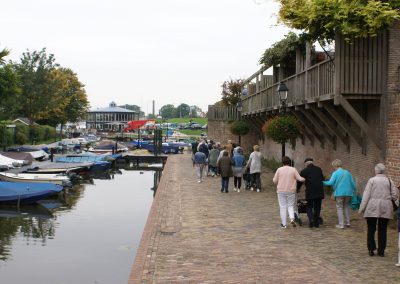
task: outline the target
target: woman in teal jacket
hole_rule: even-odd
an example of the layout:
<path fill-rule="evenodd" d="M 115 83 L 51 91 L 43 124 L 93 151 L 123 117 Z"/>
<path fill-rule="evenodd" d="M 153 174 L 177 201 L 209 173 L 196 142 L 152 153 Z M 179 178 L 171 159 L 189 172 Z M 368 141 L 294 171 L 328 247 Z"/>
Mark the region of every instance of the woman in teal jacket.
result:
<path fill-rule="evenodd" d="M 336 200 L 337 211 L 338 217 L 338 225 L 336 225 L 336 228 L 343 229 L 346 225 L 346 227 L 350 227 L 350 201 L 353 194 L 356 190 L 356 186 L 353 178 L 350 172 L 342 168 L 342 161 L 337 159 L 332 162 L 332 166 L 334 167 L 335 171 L 333 172 L 329 181 L 324 181 L 323 184 L 327 186 L 332 186 L 334 190 L 334 196 Z"/>

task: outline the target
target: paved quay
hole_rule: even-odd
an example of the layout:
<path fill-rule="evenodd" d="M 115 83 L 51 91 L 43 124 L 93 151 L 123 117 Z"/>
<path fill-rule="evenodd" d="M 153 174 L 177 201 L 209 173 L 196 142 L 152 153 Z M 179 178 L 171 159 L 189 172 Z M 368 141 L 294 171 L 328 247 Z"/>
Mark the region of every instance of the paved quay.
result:
<path fill-rule="evenodd" d="M 265 169 L 262 175 L 263 189 L 260 193 L 249 191 L 233 192 L 233 181 L 230 182 L 229 193 L 220 193 L 220 178 L 206 177 L 204 182 L 198 184 L 189 154 L 170 155 L 154 200 L 130 276 L 129 283 L 400 283 L 400 268 L 395 267 L 397 252 L 397 232 L 392 220 L 388 234 L 388 246 L 385 252 L 385 257 L 369 257 L 366 245 L 366 222 L 357 212 L 351 212 L 351 227 L 342 230 L 333 228 L 337 221 L 335 203 L 328 198 L 323 201 L 322 216 L 325 223 L 318 229 L 308 227 L 305 214 L 300 215 L 305 224 L 301 227 L 283 229 L 279 228 L 280 221 L 278 204 L 275 189 L 272 183 L 272 173 Z"/>

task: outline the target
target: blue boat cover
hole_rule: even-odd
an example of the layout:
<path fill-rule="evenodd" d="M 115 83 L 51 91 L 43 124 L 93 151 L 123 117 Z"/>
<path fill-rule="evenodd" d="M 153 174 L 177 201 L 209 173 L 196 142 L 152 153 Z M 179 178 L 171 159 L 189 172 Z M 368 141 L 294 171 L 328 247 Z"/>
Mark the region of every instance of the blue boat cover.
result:
<path fill-rule="evenodd" d="M 31 202 L 35 202 L 46 197 L 60 192 L 63 188 L 62 186 L 51 183 L 35 183 L 23 182 L 19 183 L 13 182 L 0 182 L 0 202 L 4 202 L 17 201 L 19 198 L 21 202 L 26 203 Z"/>

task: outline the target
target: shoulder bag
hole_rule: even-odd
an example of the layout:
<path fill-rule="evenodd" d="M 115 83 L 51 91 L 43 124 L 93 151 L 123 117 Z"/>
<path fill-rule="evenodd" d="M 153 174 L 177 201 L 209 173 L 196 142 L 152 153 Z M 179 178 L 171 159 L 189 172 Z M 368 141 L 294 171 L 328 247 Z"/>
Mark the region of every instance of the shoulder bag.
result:
<path fill-rule="evenodd" d="M 392 197 L 391 184 L 392 186 L 390 179 L 391 178 L 388 178 L 390 187 L 389 188 L 390 195 L 392 204 L 393 206 L 393 210 L 396 211 L 397 211 L 398 207 L 396 203 L 393 199 Z"/>

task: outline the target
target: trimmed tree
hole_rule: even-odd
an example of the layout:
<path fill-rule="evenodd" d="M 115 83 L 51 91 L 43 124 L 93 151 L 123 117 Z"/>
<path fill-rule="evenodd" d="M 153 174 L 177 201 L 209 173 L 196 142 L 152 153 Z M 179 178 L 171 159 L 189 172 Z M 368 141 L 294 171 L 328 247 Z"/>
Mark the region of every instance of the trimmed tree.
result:
<path fill-rule="evenodd" d="M 282 116 L 277 116 L 268 120 L 263 126 L 262 130 L 266 137 L 282 145 L 282 156 L 285 156 L 285 143 L 288 142 L 291 144 L 292 148 L 294 148 L 296 144 L 296 140 L 300 135 L 300 125 L 296 118 L 292 115 L 286 115 Z"/>
<path fill-rule="evenodd" d="M 240 136 L 239 137 L 239 145 L 241 142 L 241 136 L 246 134 L 249 133 L 250 129 L 248 123 L 242 120 L 239 120 L 232 122 L 230 128 L 232 134 Z"/>

